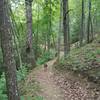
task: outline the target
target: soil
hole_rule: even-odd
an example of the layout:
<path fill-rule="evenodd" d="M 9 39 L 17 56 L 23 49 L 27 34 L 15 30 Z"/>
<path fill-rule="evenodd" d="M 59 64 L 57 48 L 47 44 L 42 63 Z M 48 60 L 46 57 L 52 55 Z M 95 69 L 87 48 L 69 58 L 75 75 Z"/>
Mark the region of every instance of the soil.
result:
<path fill-rule="evenodd" d="M 50 61 L 46 64 L 48 65 L 47 70 L 44 70 L 44 65 L 43 65 L 37 69 L 34 70 L 29 74 L 28 79 L 32 80 L 33 79 L 38 82 L 40 87 L 41 87 L 41 91 L 37 94 L 40 96 L 44 98 L 44 100 L 100 100 L 100 96 L 99 98 L 100 92 L 95 89 L 97 88 L 92 86 L 95 86 L 91 83 L 87 82 L 88 81 L 84 79 L 80 79 L 76 76 L 75 76 L 71 73 L 70 72 L 62 74 L 58 72 L 54 71 L 53 65 L 56 61 L 56 59 Z M 27 83 L 28 85 L 28 82 Z"/>

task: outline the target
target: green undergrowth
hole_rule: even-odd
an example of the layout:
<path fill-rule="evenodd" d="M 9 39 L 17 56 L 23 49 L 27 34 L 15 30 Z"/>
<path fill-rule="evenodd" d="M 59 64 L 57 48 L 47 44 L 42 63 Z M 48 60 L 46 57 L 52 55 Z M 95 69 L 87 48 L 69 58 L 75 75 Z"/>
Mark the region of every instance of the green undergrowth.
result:
<path fill-rule="evenodd" d="M 88 80 L 98 84 L 100 84 L 100 38 L 98 39 L 97 40 L 90 44 L 85 45 L 84 47 L 73 49 L 70 53 L 69 58 L 68 56 L 66 60 L 62 59 L 61 59 L 59 64 L 55 65 L 55 68 L 58 69 L 58 70 L 63 72 L 72 71 L 73 73 L 82 75 L 83 77 L 88 79 Z"/>
<path fill-rule="evenodd" d="M 26 96 L 27 98 L 27 100 L 43 100 L 43 98 L 39 96 L 38 97 L 38 93 L 39 93 L 41 89 L 38 82 L 36 82 L 35 78 L 34 80 L 34 75 L 30 76 L 32 78 L 27 77 L 28 76 L 28 74 L 25 79 L 20 81 L 19 83 L 19 87 L 21 98 L 21 100 L 25 100 Z"/>
<path fill-rule="evenodd" d="M 41 88 L 39 87 L 39 83 L 35 81 L 37 80 L 33 79 L 35 77 L 33 76 L 32 80 L 27 84 L 29 85 L 26 85 L 26 81 L 30 78 L 27 78 L 29 71 L 27 74 L 26 76 L 26 73 L 26 71 L 24 67 L 23 69 L 18 71 L 18 76 L 17 76 L 20 82 L 19 84 L 19 88 L 21 96 L 21 100 L 24 100 L 26 96 L 27 95 L 28 95 L 27 99 L 28 97 L 28 100 L 44 100 L 43 97 L 42 97 L 37 94 L 40 92 Z M 55 56 L 55 51 L 54 50 L 50 50 L 50 52 L 47 52 L 47 50 L 44 54 L 43 52 L 43 55 L 38 58 L 36 64 L 37 62 L 37 67 L 35 68 L 34 71 L 35 69 L 38 70 L 38 68 L 41 68 L 39 67 L 38 66 L 39 66 L 45 63 L 45 62 L 49 62 L 48 61 L 53 59 Z M 25 75 L 26 77 L 25 79 Z"/>
<path fill-rule="evenodd" d="M 37 93 L 38 91 L 39 93 L 40 88 L 38 84 L 35 80 L 33 80 L 30 82 L 28 83 L 30 84 L 26 84 L 27 77 L 28 73 L 29 73 L 26 65 L 24 65 L 21 67 L 20 68 L 17 72 L 17 78 L 19 90 L 20 92 L 21 100 L 25 100 L 25 99 L 24 95 L 28 94 L 32 96 L 28 96 L 28 99 L 26 100 L 43 100 L 43 98 L 38 96 Z M 7 100 L 7 94 L 6 83 L 5 76 L 4 72 L 1 76 L 0 81 L 0 100 Z"/>
<path fill-rule="evenodd" d="M 28 100 L 43 100 L 43 98 L 39 96 L 38 97 L 38 92 L 41 90 L 38 84 L 38 82 L 37 84 L 35 80 L 31 80 L 33 81 L 31 82 L 26 85 L 25 86 L 25 82 L 21 83 L 20 88 L 21 96 L 21 100 L 25 100 L 26 97 L 27 99 Z"/>
<path fill-rule="evenodd" d="M 37 96 L 33 98 L 35 99 L 33 100 L 44 100 L 43 97 L 39 96 Z"/>
<path fill-rule="evenodd" d="M 37 65 L 41 65 L 45 63 L 45 62 L 49 62 L 48 61 L 53 59 L 55 56 L 55 51 L 54 50 L 50 50 L 50 52 L 47 52 L 46 50 L 45 54 L 44 52 L 42 56 L 38 58 L 37 63 Z"/>
<path fill-rule="evenodd" d="M 7 100 L 7 94 L 6 83 L 5 76 L 4 72 L 1 76 L 0 81 L 0 100 Z M 18 83 L 21 83 L 19 82 L 24 81 L 28 73 L 26 66 L 27 65 L 22 65 L 24 66 L 21 66 L 19 70 L 17 72 L 17 79 Z"/>
<path fill-rule="evenodd" d="M 6 86 L 6 82 L 4 72 L 1 76 L 0 81 L 0 100 L 7 100 L 7 95 Z"/>

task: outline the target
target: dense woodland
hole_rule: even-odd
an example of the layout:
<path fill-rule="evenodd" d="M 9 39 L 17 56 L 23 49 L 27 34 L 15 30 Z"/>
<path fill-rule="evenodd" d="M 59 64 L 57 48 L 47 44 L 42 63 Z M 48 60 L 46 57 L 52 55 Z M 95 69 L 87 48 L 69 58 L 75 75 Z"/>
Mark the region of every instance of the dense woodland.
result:
<path fill-rule="evenodd" d="M 100 100 L 100 0 L 0 0 L 0 100 Z M 74 84 L 75 87 L 75 91 L 78 91 L 76 88 L 77 87 L 74 83 L 78 80 L 79 82 L 80 78 L 82 81 L 85 80 L 87 81 L 82 83 L 92 84 L 86 95 L 86 97 L 84 92 L 82 92 L 84 95 L 84 99 L 82 95 L 78 92 L 79 96 L 77 95 L 75 98 L 75 93 L 71 97 L 72 91 L 68 96 L 67 92 L 68 92 L 67 84 Z M 41 82 L 43 83 L 40 78 L 36 77 L 34 80 L 35 74 L 40 72 L 40 76 L 44 75 L 42 78 L 46 78 L 49 74 L 49 70 L 51 73 L 52 68 L 53 77 L 55 77 L 54 83 L 47 79 L 44 83 L 44 88 L 51 91 L 55 91 L 55 92 L 50 94 L 47 90 L 48 98 L 46 98 L 45 94 L 44 96 L 45 92 L 41 93 Z M 52 89 L 52 84 L 56 84 L 54 87 L 58 87 L 65 91 L 65 92 L 61 94 L 66 95 L 62 98 L 57 99 L 51 94 L 58 95 L 58 92 Z M 60 77 L 60 73 L 66 73 L 70 73 L 70 76 L 66 75 L 67 79 Z M 49 85 L 46 84 L 48 81 L 51 87 L 48 88 Z M 43 67 L 44 65 L 44 71 L 41 71 Z M 87 96 L 90 94 L 90 97 Z M 39 86 L 38 80 L 40 84 Z M 78 77 L 78 79 L 75 78 Z"/>

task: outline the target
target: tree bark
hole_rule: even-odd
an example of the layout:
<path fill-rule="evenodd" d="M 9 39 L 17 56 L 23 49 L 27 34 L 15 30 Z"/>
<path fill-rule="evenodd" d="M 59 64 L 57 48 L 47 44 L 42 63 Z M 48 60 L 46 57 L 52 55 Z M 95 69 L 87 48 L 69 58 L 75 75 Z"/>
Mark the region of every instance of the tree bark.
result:
<path fill-rule="evenodd" d="M 83 44 L 83 40 L 84 34 L 84 20 L 85 16 L 84 11 L 84 0 L 82 0 L 82 15 L 81 22 L 81 26 L 80 39 L 80 48 Z"/>
<path fill-rule="evenodd" d="M 87 43 L 91 42 L 90 41 L 90 30 L 91 18 L 91 0 L 88 0 L 89 8 L 88 18 L 87 31 Z"/>
<path fill-rule="evenodd" d="M 9 5 L 8 0 L 0 0 L 0 8 L 1 6 L 0 11 L 0 31 L 1 45 L 3 56 L 3 61 L 5 70 L 5 74 L 6 82 L 7 90 L 8 100 L 20 100 L 19 94 L 18 91 L 17 82 L 16 71 L 16 67 L 14 57 L 14 53 L 12 40 L 11 25 L 9 15 L 9 7 L 8 7 Z"/>
<path fill-rule="evenodd" d="M 67 28 L 68 26 L 67 31 L 67 36 L 68 34 L 67 38 L 68 36 L 67 42 L 68 40 L 68 54 L 70 51 L 70 26 L 69 25 L 70 19 L 69 12 L 72 10 L 69 10 L 69 0 L 67 0 Z"/>
<path fill-rule="evenodd" d="M 61 43 L 60 44 L 61 40 L 62 27 L 62 0 L 60 0 L 60 10 L 59 23 L 59 27 L 58 40 L 58 47 L 57 45 L 58 51 L 57 53 L 58 59 L 57 59 L 59 63 L 60 55 L 60 45 Z"/>
<path fill-rule="evenodd" d="M 35 66 L 35 58 L 33 46 L 33 36 L 32 32 L 33 34 L 32 29 L 32 1 L 34 0 L 25 0 L 26 10 L 26 17 L 27 23 L 26 21 L 27 27 L 27 45 L 26 50 L 28 63 L 32 66 L 30 67 Z"/>
<path fill-rule="evenodd" d="M 47 37 L 48 41 L 47 39 L 48 47 L 48 53 L 50 51 L 50 47 L 51 35 L 52 28 L 51 25 L 52 24 L 51 19 L 51 13 L 52 13 L 51 9 L 52 11 L 51 6 L 51 0 L 49 0 L 48 6 L 49 8 L 49 16 L 48 14 L 49 19 L 48 22 L 49 20 L 48 27 L 49 25 L 48 29 L 48 33 Z M 50 3 L 50 7 L 49 5 Z"/>
<path fill-rule="evenodd" d="M 94 32 L 92 31 L 94 31 L 93 27 L 93 23 L 91 18 L 91 41 L 95 40 L 94 39 Z"/>
<path fill-rule="evenodd" d="M 64 36 L 63 34 L 64 38 L 64 58 L 66 58 L 68 53 L 69 53 L 69 32 L 68 34 L 69 28 L 69 20 L 67 19 L 69 19 L 67 14 L 69 13 L 67 13 L 68 9 L 68 0 L 63 0 L 63 32 Z"/>
<path fill-rule="evenodd" d="M 38 50 L 39 42 L 38 44 L 39 40 L 38 38 L 39 36 L 39 5 L 38 3 L 36 10 L 37 8 L 37 27 L 36 38 L 35 43 L 36 41 L 35 46 L 36 44 L 35 53 L 35 58 L 37 61 L 38 55 Z"/>

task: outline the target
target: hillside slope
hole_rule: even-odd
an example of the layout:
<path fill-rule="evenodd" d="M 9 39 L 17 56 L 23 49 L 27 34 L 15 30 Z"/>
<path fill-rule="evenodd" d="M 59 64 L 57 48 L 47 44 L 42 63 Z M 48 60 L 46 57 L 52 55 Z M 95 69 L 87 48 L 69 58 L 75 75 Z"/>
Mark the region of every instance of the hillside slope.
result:
<path fill-rule="evenodd" d="M 77 74 L 81 74 L 83 77 L 87 78 L 91 81 L 95 83 L 96 83 L 100 84 L 100 38 L 97 39 L 97 40 L 90 44 L 88 44 L 85 46 L 81 48 L 78 48 L 74 49 L 71 51 L 69 57 L 64 61 L 62 58 L 59 64 L 55 65 L 55 68 L 61 71 L 66 71 L 64 72 L 68 71 L 68 70 L 73 72 Z"/>

